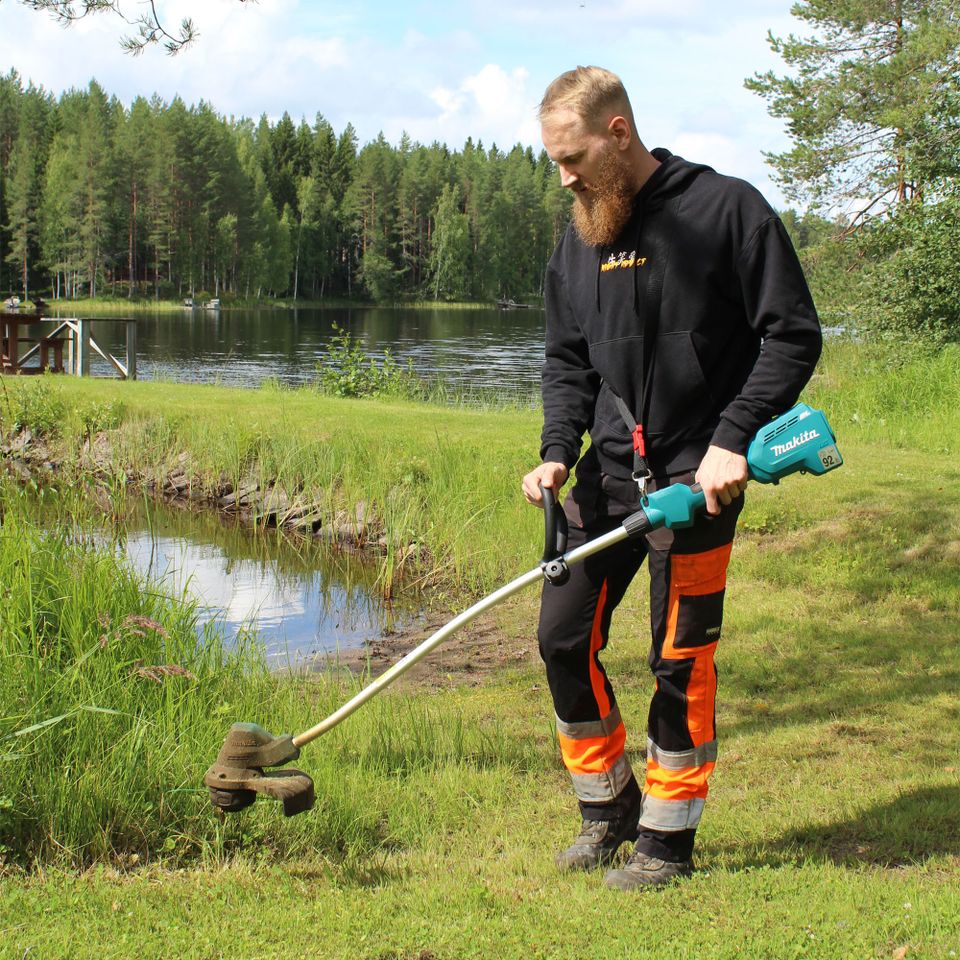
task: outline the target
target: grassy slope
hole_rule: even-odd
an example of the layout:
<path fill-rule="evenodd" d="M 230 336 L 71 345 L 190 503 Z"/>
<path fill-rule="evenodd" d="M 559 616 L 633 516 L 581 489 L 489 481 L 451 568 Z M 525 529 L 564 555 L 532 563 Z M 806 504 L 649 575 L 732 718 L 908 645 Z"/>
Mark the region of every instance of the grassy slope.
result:
<path fill-rule="evenodd" d="M 829 409 L 848 465 L 825 479 L 792 478 L 776 489 L 752 488 L 733 565 L 724 642 L 719 650 L 721 758 L 700 836 L 700 874 L 684 885 L 639 900 L 608 893 L 597 876 L 559 877 L 551 853 L 577 826 L 552 741 L 549 696 L 533 667 L 490 679 L 482 688 L 443 687 L 387 695 L 305 754 L 300 764 L 317 776 L 318 810 L 289 823 L 266 804 L 228 825 L 244 853 L 228 868 L 214 847 L 204 869 L 41 874 L 2 883 L 0 913 L 9 932 L 0 942 L 0 956 L 125 956 L 453 958 L 466 957 L 950 957 L 960 953 L 960 656 L 960 473 L 955 463 L 958 393 L 945 368 L 920 375 L 876 373 L 844 354 L 826 366 L 818 399 Z M 648 695 L 642 578 L 621 609 L 606 660 L 638 751 Z M 505 474 L 526 460 L 511 444 L 534 423 L 526 414 L 461 421 L 462 413 L 428 412 L 431 422 L 468 423 L 467 450 L 504 441 L 488 459 Z M 505 578 L 532 563 L 508 506 L 496 505 L 507 525 L 493 558 Z M 498 612 L 502 630 L 530 634 L 536 597 L 523 596 Z M 401 405 L 383 419 L 397 436 L 425 420 Z M 270 836 L 292 832 L 303 840 L 294 854 L 270 855 Z M 838 394 L 831 381 L 839 369 L 846 384 Z M 284 720 L 295 720 L 298 708 L 284 704 Z M 289 407 L 291 430 L 303 412 Z"/>

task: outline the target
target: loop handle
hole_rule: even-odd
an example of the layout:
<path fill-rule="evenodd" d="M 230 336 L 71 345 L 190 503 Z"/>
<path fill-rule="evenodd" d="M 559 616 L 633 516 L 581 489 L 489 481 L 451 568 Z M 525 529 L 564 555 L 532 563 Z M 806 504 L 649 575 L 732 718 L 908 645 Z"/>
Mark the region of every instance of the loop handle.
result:
<path fill-rule="evenodd" d="M 546 563 L 563 555 L 566 549 L 568 534 L 568 525 L 566 515 L 557 502 L 556 497 L 552 489 L 538 484 L 543 500 L 545 528 L 544 551 L 541 563 Z"/>

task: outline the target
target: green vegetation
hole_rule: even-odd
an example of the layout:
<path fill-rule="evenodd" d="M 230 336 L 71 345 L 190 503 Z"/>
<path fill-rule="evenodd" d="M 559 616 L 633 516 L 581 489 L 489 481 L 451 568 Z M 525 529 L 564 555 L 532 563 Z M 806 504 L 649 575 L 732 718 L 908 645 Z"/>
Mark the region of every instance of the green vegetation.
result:
<path fill-rule="evenodd" d="M 897 342 L 913 339 L 937 345 L 960 338 L 960 301 L 956 295 L 957 251 L 960 247 L 960 130 L 956 122 L 960 91 L 960 4 L 955 0 L 896 0 L 895 4 L 870 0 L 800 0 L 791 11 L 803 23 L 806 34 L 770 38 L 771 49 L 782 57 L 790 72 L 780 77 L 772 71 L 749 78 L 746 86 L 768 100 L 771 115 L 787 120 L 792 148 L 768 157 L 788 198 L 811 206 L 804 219 L 823 212 L 833 219 L 831 237 L 816 229 L 798 243 L 818 302 L 836 322 L 861 334 L 872 332 Z"/>
<path fill-rule="evenodd" d="M 425 384 L 414 371 L 411 363 L 402 368 L 393 358 L 388 349 L 381 362 L 367 355 L 362 343 L 348 331 L 334 324 L 334 333 L 324 359 L 317 364 L 318 386 L 321 391 L 337 397 L 394 397 L 404 399 L 424 399 Z"/>
<path fill-rule="evenodd" d="M 138 98 L 127 107 L 92 80 L 87 90 L 70 90 L 56 99 L 11 72 L 0 79 L 0 291 L 17 292 L 25 300 L 41 291 L 46 299 L 108 296 L 151 301 L 220 298 L 227 302 L 286 296 L 293 300 L 372 299 L 381 302 L 416 299 L 459 300 L 536 296 L 545 264 L 566 222 L 569 201 L 546 154 L 517 146 L 506 152 L 468 140 L 460 152 L 435 142 L 427 147 L 404 138 L 394 147 L 382 137 L 361 147 L 350 124 L 337 135 L 323 116 L 296 126 L 286 113 L 275 123 L 221 117 L 211 105 Z"/>
<path fill-rule="evenodd" d="M 290 730 L 332 710 L 357 685 L 355 679 L 332 674 L 292 680 L 269 674 L 254 644 L 227 651 L 209 626 L 198 643 L 195 606 L 136 578 L 106 545 L 93 543 L 79 522 L 80 501 L 73 494 L 46 494 L 43 533 L 37 528 L 36 505 L 6 480 L 2 486 L 3 520 L 0 530 L 0 580 L 4 585 L 0 627 L 0 863 L 135 864 L 160 859 L 169 863 L 221 860 L 232 851 L 265 844 L 273 857 L 313 856 L 323 850 L 336 859 L 374 856 L 393 842 L 382 818 L 409 818 L 414 797 L 387 796 L 379 781 L 389 771 L 414 779 L 439 771 L 452 782 L 483 767 L 543 765 L 527 743 L 506 740 L 494 722 L 479 729 L 438 716 L 427 704 L 384 701 L 361 718 L 349 739 L 334 734 L 326 741 L 322 766 L 311 765 L 320 797 L 316 817 L 296 819 L 282 837 L 273 837 L 273 812 L 265 803 L 247 819 L 232 818 L 222 825 L 211 814 L 199 767 L 214 758 L 227 726 L 240 715 Z M 343 777 L 344 764 L 363 757 L 356 776 Z M 359 751 L 355 738 L 362 729 L 365 746 Z M 417 732 L 412 738 L 397 734 L 407 727 Z"/>
<path fill-rule="evenodd" d="M 529 562 L 525 544 L 537 541 L 539 517 L 517 495 L 519 478 L 537 456 L 539 427 L 530 406 L 510 408 L 422 404 L 403 399 L 349 400 L 307 389 L 287 390 L 270 383 L 258 391 L 144 382 L 129 383 L 44 377 L 35 382 L 18 382 L 0 394 L 0 424 L 8 429 L 27 420 L 44 427 L 51 456 L 66 466 L 90 464 L 83 446 L 97 425 L 119 418 L 119 425 L 106 433 L 106 449 L 97 468 L 100 473 L 121 481 L 110 488 L 123 498 L 129 469 L 145 484 L 161 488 L 171 471 L 186 471 L 195 495 L 214 494 L 226 481 L 235 489 L 255 483 L 263 489 L 276 485 L 291 493 L 297 491 L 327 517 L 343 511 L 353 517 L 358 502 L 367 504 L 389 545 L 382 563 L 386 585 L 402 571 L 412 543 L 424 549 L 417 576 L 433 582 L 438 578 L 473 593 L 499 580 L 503 569 Z M 370 375 L 367 370 L 331 374 L 343 388 Z M 503 538 L 504 529 L 518 535 Z"/>
<path fill-rule="evenodd" d="M 327 713 L 360 682 L 344 675 L 288 679 L 266 675 L 251 648 L 229 654 L 210 635 L 202 649 L 192 648 L 189 607 L 135 583 L 80 535 L 69 495 L 60 504 L 66 535 L 37 537 L 20 493 L 4 488 L 0 580 L 5 585 L 0 682 L 0 814 L 8 867 L 0 898 L 6 929 L 0 956 L 141 957 L 289 956 L 401 958 L 660 956 L 665 941 L 678 957 L 949 957 L 960 950 L 960 787 L 956 758 L 960 745 L 960 573 L 959 366 L 955 351 L 915 361 L 835 342 L 807 399 L 828 409 L 847 465 L 825 478 L 791 477 L 776 488 L 751 486 L 731 572 L 724 640 L 719 651 L 721 756 L 699 842 L 700 874 L 672 890 L 629 902 L 602 889 L 599 876 L 557 877 L 551 854 L 578 826 L 554 742 L 549 699 L 533 646 L 536 591 L 515 598 L 488 620 L 496 636 L 527 644 L 527 656 L 475 685 L 445 677 L 441 650 L 431 684 L 390 690 L 308 749 L 298 763 L 317 780 L 318 808 L 288 821 L 267 801 L 218 825 L 198 784 L 230 721 L 242 719 L 296 732 Z M 421 537 L 462 499 L 475 514 L 468 535 L 449 548 L 451 582 L 482 590 L 532 566 L 538 554 L 539 516 L 517 503 L 516 479 L 533 454 L 535 412 L 453 410 L 409 403 L 336 400 L 301 391 L 233 391 L 159 384 L 44 380 L 22 389 L 55 389 L 67 411 L 60 437 L 80 431 L 81 410 L 114 404 L 113 448 L 136 443 L 157 463 L 183 449 L 210 473 L 234 464 L 316 480 L 305 464 L 332 447 L 344 490 L 385 491 Z M 646 600 L 641 577 L 615 621 L 606 660 L 638 754 L 651 682 L 646 667 Z M 324 436 L 301 461 L 293 455 L 311 430 Z M 174 663 L 194 676 L 149 672 Z M 132 619 L 150 616 L 169 636 Z"/>

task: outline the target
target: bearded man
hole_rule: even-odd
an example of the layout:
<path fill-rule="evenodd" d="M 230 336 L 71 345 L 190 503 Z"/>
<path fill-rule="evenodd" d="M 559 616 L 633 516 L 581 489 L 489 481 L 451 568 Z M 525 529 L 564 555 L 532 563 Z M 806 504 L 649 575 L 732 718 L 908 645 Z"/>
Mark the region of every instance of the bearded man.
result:
<path fill-rule="evenodd" d="M 637 841 L 627 863 L 606 873 L 606 884 L 619 889 L 650 888 L 690 873 L 695 838 L 716 759 L 714 653 L 720 638 L 727 567 L 748 476 L 746 447 L 758 428 L 794 404 L 821 354 L 821 335 L 816 311 L 794 251 L 779 217 L 752 186 L 661 150 L 648 151 L 638 136 L 630 103 L 620 78 L 598 67 L 579 67 L 558 77 L 547 89 L 539 111 L 544 146 L 559 170 L 562 185 L 574 191 L 573 220 L 550 259 L 546 280 L 547 329 L 542 386 L 544 413 L 540 464 L 522 479 L 527 501 L 541 504 L 540 485 L 557 492 L 576 465 L 575 484 L 564 502 L 571 549 L 618 526 L 648 492 L 673 482 L 702 485 L 708 511 L 688 530 L 661 529 L 637 541 L 627 540 L 574 566 L 565 586 L 543 585 L 538 641 L 553 699 L 562 758 L 573 782 L 582 821 L 580 836 L 556 857 L 560 869 L 589 869 L 609 865 L 623 842 Z M 612 615 L 645 558 L 649 564 L 652 646 L 648 660 L 656 682 L 649 709 L 645 780 L 642 791 L 625 752 L 626 730 L 614 692 L 598 656 L 607 644 Z M 581 457 L 584 433 L 592 442 Z"/>

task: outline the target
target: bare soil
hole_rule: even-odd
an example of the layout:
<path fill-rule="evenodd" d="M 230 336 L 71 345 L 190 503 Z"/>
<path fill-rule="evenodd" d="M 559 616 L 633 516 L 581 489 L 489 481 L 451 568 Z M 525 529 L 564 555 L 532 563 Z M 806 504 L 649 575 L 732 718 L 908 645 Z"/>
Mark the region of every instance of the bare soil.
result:
<path fill-rule="evenodd" d="M 406 681 L 432 686 L 458 684 L 479 685 L 487 675 L 504 669 L 536 664 L 539 660 L 536 644 L 534 623 L 529 623 L 529 629 L 511 630 L 500 621 L 496 611 L 489 611 L 461 629 L 403 675 Z M 365 648 L 338 652 L 336 666 L 355 672 L 370 671 L 372 677 L 377 677 L 424 641 L 461 611 L 457 610 L 447 614 L 431 614 L 426 623 L 412 630 L 399 632 L 376 640 Z M 332 664 L 331 659 L 316 662 L 316 669 L 324 669 Z"/>

